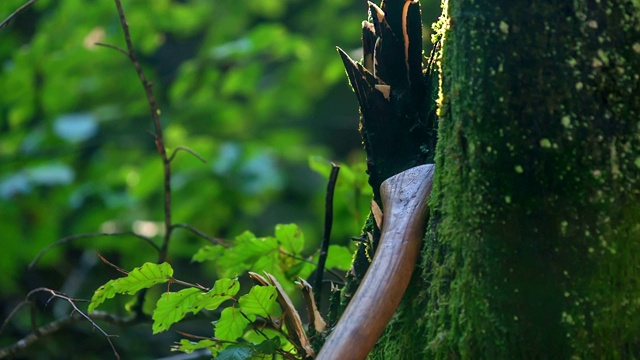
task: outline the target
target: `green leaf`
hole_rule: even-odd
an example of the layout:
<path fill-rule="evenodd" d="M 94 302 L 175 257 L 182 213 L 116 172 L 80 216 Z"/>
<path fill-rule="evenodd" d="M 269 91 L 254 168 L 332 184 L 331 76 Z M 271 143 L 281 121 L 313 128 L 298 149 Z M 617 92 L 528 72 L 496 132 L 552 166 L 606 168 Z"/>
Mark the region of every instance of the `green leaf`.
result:
<path fill-rule="evenodd" d="M 277 291 L 275 286 L 253 286 L 249 293 L 240 297 L 239 302 L 240 308 L 245 315 L 252 319 L 257 315 L 266 318 L 273 316 L 280 316 L 280 310 L 276 302 L 277 298 Z"/>
<path fill-rule="evenodd" d="M 214 340 L 208 339 L 201 340 L 197 342 L 193 342 L 187 339 L 181 339 L 177 344 L 172 346 L 172 351 L 179 351 L 187 353 L 191 353 L 194 351 L 202 349 L 209 349 L 215 354 L 217 350 L 217 344 Z"/>
<path fill-rule="evenodd" d="M 236 238 L 231 248 L 225 249 L 224 256 L 219 257 L 216 261 L 216 266 L 221 277 L 229 277 L 236 276 L 249 270 L 260 271 L 255 269 L 254 264 L 262 258 L 271 254 L 277 254 L 279 247 L 277 240 L 273 237 L 258 238 L 249 231 L 246 231 Z"/>
<path fill-rule="evenodd" d="M 192 257 L 192 261 L 201 262 L 210 261 L 214 261 L 223 255 L 226 249 L 224 247 L 217 245 L 218 246 L 206 245 L 198 250 Z"/>
<path fill-rule="evenodd" d="M 128 273 L 127 276 L 117 279 L 112 279 L 96 290 L 89 305 L 88 310 L 89 313 L 93 312 L 96 308 L 106 300 L 114 297 L 116 293 L 133 295 L 141 289 L 148 288 L 154 285 L 167 282 L 173 276 L 173 268 L 167 263 L 157 264 L 148 262 Z"/>
<path fill-rule="evenodd" d="M 134 269 L 125 277 L 115 280 L 112 285 L 116 293 L 123 293 L 132 295 L 142 289 L 151 287 L 157 284 L 167 282 L 173 276 L 173 268 L 167 263 L 157 264 L 148 262 L 139 267 Z"/>
<path fill-rule="evenodd" d="M 300 278 L 307 279 L 312 274 L 316 267 L 316 265 L 305 261 L 300 261 L 286 270 L 285 275 L 286 279 L 296 279 Z"/>
<path fill-rule="evenodd" d="M 252 347 L 248 344 L 239 344 L 235 345 L 232 345 L 221 351 L 215 359 L 218 360 L 242 360 L 251 359 L 252 355 L 253 355 L 253 351 Z"/>
<path fill-rule="evenodd" d="M 353 258 L 353 252 L 344 246 L 334 245 L 330 245 L 329 247 L 327 259 L 325 266 L 327 269 L 335 268 L 346 271 L 350 269 Z"/>
<path fill-rule="evenodd" d="M 295 255 L 299 253 L 303 250 L 305 241 L 304 236 L 300 228 L 295 224 L 289 224 L 285 225 L 281 224 L 277 224 L 275 228 L 275 235 L 276 239 L 282 248 L 289 253 Z"/>
<path fill-rule="evenodd" d="M 258 331 L 255 329 L 250 329 L 243 335 L 243 339 L 250 343 L 259 345 L 254 345 L 254 358 L 261 353 L 269 353 L 269 347 L 274 346 L 278 349 L 291 352 L 295 351 L 295 347 L 289 342 L 283 334 L 273 329 L 263 328 Z M 265 342 L 265 337 L 267 337 L 271 343 L 271 345 Z"/>
<path fill-rule="evenodd" d="M 234 341 L 243 335 L 245 329 L 250 322 L 250 321 L 241 314 L 239 309 L 233 307 L 229 307 L 224 309 L 221 313 L 220 319 L 215 324 L 215 337 L 221 340 Z"/>
<path fill-rule="evenodd" d="M 112 284 L 119 279 L 113 279 L 108 281 L 108 282 L 101 286 L 95 291 L 90 303 L 88 307 L 88 312 L 91 313 L 101 304 L 107 299 L 113 298 L 116 293 L 115 289 Z"/>
<path fill-rule="evenodd" d="M 212 310 L 216 309 L 225 301 L 232 298 L 237 294 L 240 288 L 239 282 L 235 279 L 218 279 L 215 283 L 213 287 L 209 292 L 201 294 L 197 297 L 197 299 L 192 305 L 192 311 L 194 314 L 203 309 Z"/>
<path fill-rule="evenodd" d="M 286 258 L 277 253 L 273 252 L 272 253 L 266 254 L 257 260 L 252 266 L 251 271 L 260 273 L 265 272 L 269 273 L 275 276 L 280 279 L 284 278 L 284 275 L 282 271 L 283 264 L 281 264 L 282 259 L 287 260 L 291 258 Z"/>
<path fill-rule="evenodd" d="M 196 288 L 187 288 L 176 292 L 165 292 L 158 301 L 152 316 L 153 322 L 152 329 L 154 334 L 168 330 L 171 325 L 183 319 L 188 312 L 192 312 L 192 306 L 202 292 Z"/>
<path fill-rule="evenodd" d="M 255 351 L 260 353 L 263 354 L 275 354 L 277 350 L 281 347 L 281 341 L 280 337 L 276 336 L 276 337 L 271 338 L 263 341 L 259 344 L 254 347 Z"/>

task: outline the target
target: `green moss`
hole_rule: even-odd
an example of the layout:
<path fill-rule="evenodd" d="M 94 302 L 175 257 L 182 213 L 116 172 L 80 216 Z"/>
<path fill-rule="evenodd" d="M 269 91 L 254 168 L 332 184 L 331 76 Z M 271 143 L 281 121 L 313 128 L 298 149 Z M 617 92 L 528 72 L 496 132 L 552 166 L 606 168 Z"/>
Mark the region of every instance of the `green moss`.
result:
<path fill-rule="evenodd" d="M 633 44 L 640 38 L 638 12 L 630 2 L 564 3 L 548 0 L 524 9 L 521 2 L 499 1 L 484 2 L 462 1 L 443 3 L 447 17 L 440 20 L 438 37 L 443 39 L 438 101 L 440 118 L 434 187 L 430 202 L 431 218 L 423 252 L 422 281 L 417 281 L 411 301 L 404 301 L 395 325 L 391 326 L 372 358 L 500 359 L 549 358 L 632 358 L 640 347 L 640 305 L 640 142 L 639 58 Z"/>

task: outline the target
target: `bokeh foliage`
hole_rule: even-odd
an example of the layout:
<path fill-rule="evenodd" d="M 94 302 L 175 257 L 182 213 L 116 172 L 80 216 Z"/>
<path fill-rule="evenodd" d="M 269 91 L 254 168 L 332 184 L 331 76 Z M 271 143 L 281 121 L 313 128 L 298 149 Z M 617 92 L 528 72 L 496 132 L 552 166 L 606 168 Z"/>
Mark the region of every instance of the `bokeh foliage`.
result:
<path fill-rule="evenodd" d="M 187 223 L 215 237 L 232 238 L 248 229 L 259 236 L 272 233 L 275 223 L 297 223 L 304 231 L 307 242 L 306 255 L 314 253 L 321 235 L 325 180 L 308 166 L 322 172 L 323 161 L 313 155 L 354 164 L 339 177 L 333 240 L 346 245 L 350 236 L 357 236 L 371 194 L 362 181 L 362 153 L 357 129 L 357 106 L 334 48 L 337 44 L 347 50 L 359 48 L 363 3 L 349 0 L 314 2 L 300 0 L 224 1 L 200 0 L 124 0 L 133 41 L 159 101 L 168 149 L 186 145 L 207 160 L 206 165 L 184 151 L 173 160 L 173 223 Z M 94 289 L 116 274 L 96 261 L 95 251 L 126 269 L 157 259 L 155 251 L 145 243 L 132 237 L 89 238 L 68 243 L 45 254 L 34 269 L 28 272 L 26 266 L 45 247 L 65 236 L 93 232 L 136 231 L 160 240 L 162 215 L 162 167 L 151 137 L 147 134 L 152 128 L 146 98 L 129 60 L 118 51 L 94 45 L 99 42 L 125 47 L 119 20 L 112 0 L 40 0 L 0 32 L 0 235 L 2 250 L 0 265 L 0 308 L 4 317 L 28 290 L 42 285 L 67 292 L 72 296 L 90 298 Z M 171 262 L 192 272 L 195 279 L 213 280 L 214 268 L 189 263 L 191 257 L 205 242 L 186 230 L 177 229 L 170 247 Z M 88 328 L 44 344 L 44 351 L 69 358 L 107 345 L 96 338 L 70 348 L 63 344 L 76 336 L 88 336 Z M 26 313 L 0 341 L 2 347 L 30 332 Z M 0 1 L 0 19 L 24 4 L 23 0 Z M 153 342 L 127 354 L 167 350 L 168 346 L 153 347 Z M 119 346 L 128 347 L 134 338 L 123 336 Z M 41 322 L 49 320 L 56 308 L 42 315 Z M 432 9 L 428 18 L 427 25 L 435 16 Z M 138 337 L 148 333 L 133 329 Z"/>

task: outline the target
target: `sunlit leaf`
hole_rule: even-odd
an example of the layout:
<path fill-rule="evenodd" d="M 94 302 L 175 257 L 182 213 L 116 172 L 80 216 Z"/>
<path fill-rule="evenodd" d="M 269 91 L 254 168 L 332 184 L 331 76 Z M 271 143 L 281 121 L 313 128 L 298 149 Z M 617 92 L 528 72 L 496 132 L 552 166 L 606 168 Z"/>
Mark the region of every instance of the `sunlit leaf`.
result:
<path fill-rule="evenodd" d="M 240 297 L 239 302 L 240 308 L 244 314 L 251 318 L 255 318 L 256 315 L 266 318 L 273 316 L 280 316 L 280 310 L 276 302 L 277 298 L 277 291 L 275 286 L 253 286 L 249 293 Z"/>
<path fill-rule="evenodd" d="M 225 248 L 219 245 L 207 245 L 202 247 L 193 255 L 192 260 L 198 262 L 210 261 L 214 261 L 218 258 L 225 253 Z"/>
<path fill-rule="evenodd" d="M 153 263 L 146 263 L 141 266 L 129 272 L 127 276 L 117 279 L 112 279 L 96 290 L 87 311 L 92 312 L 107 299 L 112 298 L 118 293 L 123 294 L 134 294 L 140 290 L 161 283 L 167 282 L 173 274 L 173 270 L 168 263 L 157 264 Z"/>
<path fill-rule="evenodd" d="M 139 267 L 134 269 L 125 277 L 113 281 L 112 285 L 117 293 L 134 294 L 140 290 L 158 284 L 167 282 L 173 276 L 173 270 L 170 264 L 166 263 L 158 264 L 148 262 Z"/>
<path fill-rule="evenodd" d="M 214 340 L 208 339 L 204 339 L 197 342 L 193 342 L 187 339 L 181 339 L 178 343 L 172 346 L 172 351 L 179 351 L 187 353 L 191 353 L 197 350 L 204 349 L 208 349 L 215 353 L 217 349 L 217 344 Z"/>
<path fill-rule="evenodd" d="M 113 279 L 108 281 L 108 282 L 101 286 L 95 291 L 90 303 L 88 307 L 88 312 L 91 313 L 101 304 L 106 300 L 114 297 L 116 293 L 115 289 L 112 284 L 119 279 Z"/>
<path fill-rule="evenodd" d="M 351 265 L 353 258 L 353 252 L 344 246 L 334 245 L 330 245 L 329 247 L 327 259 L 324 267 L 329 269 L 334 268 L 341 270 L 348 271 Z"/>
<path fill-rule="evenodd" d="M 196 288 L 188 288 L 175 292 L 164 292 L 157 303 L 152 316 L 153 322 L 152 329 L 154 334 L 167 330 L 173 324 L 183 319 L 188 312 L 192 312 L 192 306 L 202 292 Z"/>
<path fill-rule="evenodd" d="M 235 279 L 218 279 L 215 283 L 213 288 L 209 292 L 200 294 L 197 299 L 192 305 L 192 311 L 194 314 L 203 309 L 214 310 L 218 308 L 223 302 L 232 298 L 236 295 L 240 288 L 239 282 Z"/>
<path fill-rule="evenodd" d="M 261 257 L 254 263 L 250 270 L 252 271 L 261 273 L 266 272 L 274 275 L 279 278 L 282 278 L 283 274 L 280 263 L 282 258 L 278 253 L 272 252 Z"/>
<path fill-rule="evenodd" d="M 279 248 L 277 240 L 272 237 L 259 238 L 250 232 L 245 230 L 241 235 L 237 236 L 231 247 L 224 249 L 224 256 L 216 257 L 215 264 L 221 277 L 230 277 L 239 275 L 249 270 L 258 271 L 263 269 L 255 270 L 255 263 L 259 261 L 264 257 L 272 256 L 277 253 Z"/>
<path fill-rule="evenodd" d="M 276 239 L 282 248 L 289 253 L 294 254 L 294 255 L 299 253 L 303 250 L 305 241 L 304 236 L 300 228 L 295 224 L 278 224 L 275 228 L 275 235 Z"/>
<path fill-rule="evenodd" d="M 243 335 L 245 329 L 250 322 L 250 321 L 241 314 L 239 309 L 233 307 L 229 307 L 224 309 L 221 313 L 220 319 L 215 324 L 215 337 L 221 340 L 234 341 Z"/>

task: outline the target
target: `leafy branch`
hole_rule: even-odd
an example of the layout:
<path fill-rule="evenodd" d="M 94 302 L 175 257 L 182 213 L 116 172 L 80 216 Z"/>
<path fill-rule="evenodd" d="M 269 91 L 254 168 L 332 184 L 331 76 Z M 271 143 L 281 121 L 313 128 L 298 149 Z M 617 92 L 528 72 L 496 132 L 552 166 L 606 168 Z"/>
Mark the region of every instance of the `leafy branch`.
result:
<path fill-rule="evenodd" d="M 225 351 L 237 351 L 239 346 L 246 346 L 246 342 L 237 342 L 239 338 L 243 337 L 248 326 L 263 322 L 278 333 L 278 344 L 293 338 L 300 339 L 301 326 L 296 327 L 296 336 L 292 338 L 291 333 L 294 329 L 288 324 L 286 329 L 282 325 L 282 321 L 288 321 L 292 316 L 292 304 L 275 278 L 268 275 L 271 282 L 252 287 L 247 294 L 237 297 L 240 287 L 238 280 L 225 278 L 217 280 L 211 289 L 178 280 L 173 277 L 173 270 L 167 262 L 161 264 L 147 263 L 126 273 L 126 276 L 108 281 L 96 291 L 89 305 L 88 312 L 91 313 L 106 300 L 118 294 L 134 295 L 143 290 L 162 283 L 176 283 L 189 286 L 176 292 L 165 292 L 156 303 L 152 318 L 152 329 L 154 334 L 165 331 L 189 314 L 196 314 L 204 310 L 214 311 L 227 301 L 231 301 L 232 305 L 225 308 L 220 312 L 220 318 L 215 324 L 215 337 L 197 346 L 206 346 L 214 353 Z M 191 343 L 175 346 L 176 350 L 193 351 L 195 347 Z M 286 298 L 287 308 L 282 310 L 277 304 Z M 264 351 L 257 347 L 251 347 L 251 353 Z M 282 311 L 288 311 L 289 315 L 284 316 Z M 262 332 L 267 341 L 271 339 Z M 277 347 L 274 351 L 283 351 Z"/>

